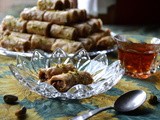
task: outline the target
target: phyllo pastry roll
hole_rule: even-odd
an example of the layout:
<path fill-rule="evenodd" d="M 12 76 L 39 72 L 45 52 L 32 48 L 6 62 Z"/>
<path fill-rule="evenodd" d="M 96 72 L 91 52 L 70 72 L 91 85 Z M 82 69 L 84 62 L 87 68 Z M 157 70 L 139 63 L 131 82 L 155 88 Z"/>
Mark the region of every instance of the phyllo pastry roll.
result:
<path fill-rule="evenodd" d="M 24 39 L 28 41 L 30 41 L 32 36 L 32 34 L 23 33 L 15 32 L 11 32 L 10 35 L 13 36 Z"/>
<path fill-rule="evenodd" d="M 10 35 L 8 36 L 3 37 L 3 41 L 2 39 L 1 44 L 2 47 L 12 51 L 21 52 L 25 52 L 29 50 L 30 50 L 30 41 L 27 40 L 22 38 L 17 37 Z"/>
<path fill-rule="evenodd" d="M 102 23 L 101 19 L 97 19 L 93 18 L 87 21 L 87 22 L 92 28 L 92 33 L 97 32 L 101 30 L 102 26 L 103 23 Z"/>
<path fill-rule="evenodd" d="M 61 92 L 65 92 L 75 85 L 80 84 L 82 84 L 87 85 L 92 83 L 93 81 L 92 77 L 88 72 L 82 71 L 73 71 L 75 72 L 70 72 L 58 75 L 53 76 L 46 82 L 54 86 L 57 90 Z"/>
<path fill-rule="evenodd" d="M 28 22 L 27 25 L 27 32 L 29 33 L 41 35 L 48 36 L 49 31 L 50 29 L 50 25 L 52 25 L 48 22 L 45 22 L 32 20 Z"/>
<path fill-rule="evenodd" d="M 44 13 L 43 20 L 46 21 L 51 22 L 55 24 L 59 24 L 63 25 L 72 23 L 76 23 L 80 21 L 82 21 L 86 19 L 86 14 L 85 12 L 87 11 L 83 10 L 74 9 L 70 9 L 66 11 L 47 11 Z"/>
<path fill-rule="evenodd" d="M 70 71 L 74 71 L 76 68 L 72 65 L 74 64 L 56 64 L 58 65 L 48 68 L 41 68 L 38 73 L 39 78 L 43 81 L 45 81 L 51 78 L 52 76 L 57 75 L 64 73 L 66 73 Z"/>
<path fill-rule="evenodd" d="M 90 38 L 79 38 L 78 41 L 80 41 L 84 47 L 87 51 L 91 51 L 94 47 L 95 45 L 92 39 Z"/>
<path fill-rule="evenodd" d="M 70 9 L 68 10 L 70 17 L 70 21 L 71 23 L 78 22 L 82 22 L 87 20 L 87 14 L 85 9 L 81 9 L 73 8 L 75 9 Z"/>
<path fill-rule="evenodd" d="M 40 49 L 46 51 L 47 52 L 51 52 L 52 45 L 55 41 L 55 39 L 53 38 L 49 38 L 44 36 L 38 35 L 32 35 L 31 42 L 31 48 L 32 50 L 36 49 Z"/>
<path fill-rule="evenodd" d="M 18 32 L 25 32 L 26 31 L 26 27 L 27 21 L 25 20 L 18 19 L 12 16 L 9 16 L 9 15 L 5 17 L 2 22 L 2 26 L 3 30 L 8 30 Z"/>
<path fill-rule="evenodd" d="M 86 21 L 87 17 L 87 13 L 85 9 L 76 9 L 78 13 L 80 23 L 82 21 Z"/>
<path fill-rule="evenodd" d="M 54 24 L 51 26 L 50 33 L 50 34 L 52 37 L 59 38 L 67 39 L 74 40 L 77 38 L 77 32 L 75 28 L 73 27 L 58 25 Z"/>
<path fill-rule="evenodd" d="M 69 23 L 69 18 L 68 11 L 46 11 L 44 14 L 43 19 L 44 21 L 51 22 L 51 23 L 64 25 L 68 23 Z"/>
<path fill-rule="evenodd" d="M 66 52 L 67 53 L 74 53 L 81 49 L 82 48 L 84 48 L 81 42 L 74 41 L 63 39 L 56 39 L 55 43 L 53 43 L 51 50 L 54 51 L 58 48 L 60 48 Z"/>
<path fill-rule="evenodd" d="M 40 11 L 42 10 L 37 9 L 37 7 L 32 7 L 34 8 L 25 8 L 20 14 L 21 18 L 25 20 L 35 20 L 42 21 L 43 19 L 43 15 L 45 11 Z"/>
<path fill-rule="evenodd" d="M 77 10 L 73 9 L 70 9 L 67 11 L 68 15 L 68 20 L 69 22 L 67 23 L 73 23 L 78 22 L 79 18 L 79 15 Z"/>
<path fill-rule="evenodd" d="M 91 38 L 94 44 L 97 44 L 98 40 L 99 40 L 103 37 L 108 36 L 110 36 L 110 30 L 104 30 L 106 31 L 102 30 L 101 31 L 94 33 L 89 36 L 89 38 Z"/>
<path fill-rule="evenodd" d="M 38 0 L 37 4 L 38 8 L 38 9 L 43 10 L 63 10 L 64 9 L 64 5 L 62 1 L 60 0 Z"/>
<path fill-rule="evenodd" d="M 98 40 L 96 45 L 97 49 L 102 50 L 110 48 L 112 48 L 116 43 L 112 37 L 110 36 L 104 36 L 106 37 L 102 37 L 102 38 Z"/>
<path fill-rule="evenodd" d="M 86 22 L 84 23 L 79 23 L 72 26 L 75 27 L 78 32 L 78 36 L 84 38 L 82 37 L 86 37 L 91 34 L 92 30 L 92 27 L 88 24 Z"/>

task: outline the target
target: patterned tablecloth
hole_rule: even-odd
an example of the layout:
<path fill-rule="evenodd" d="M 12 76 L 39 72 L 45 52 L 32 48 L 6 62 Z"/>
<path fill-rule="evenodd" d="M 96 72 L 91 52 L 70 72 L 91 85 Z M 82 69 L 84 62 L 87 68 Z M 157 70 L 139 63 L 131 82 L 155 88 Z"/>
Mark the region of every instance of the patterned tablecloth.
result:
<path fill-rule="evenodd" d="M 15 116 L 15 112 L 21 108 L 24 105 L 27 109 L 27 114 L 26 119 L 31 120 L 68 120 L 74 116 L 79 115 L 87 111 L 92 110 L 98 107 L 108 106 L 112 105 L 117 98 L 124 93 L 128 91 L 136 89 L 140 89 L 146 91 L 147 95 L 147 99 L 144 104 L 144 105 L 134 112 L 125 114 L 118 113 L 113 110 L 107 110 L 98 114 L 91 118 L 89 119 L 92 120 L 108 120 L 106 119 L 116 120 L 120 119 L 121 120 L 146 120 L 150 119 L 154 120 L 160 118 L 160 104 L 154 105 L 149 104 L 148 100 L 152 94 L 156 95 L 160 97 L 160 91 L 159 93 L 160 85 L 160 72 L 158 72 L 146 80 L 141 80 L 135 79 L 125 76 L 124 76 L 116 86 L 103 94 L 101 94 L 86 99 L 78 100 L 65 100 L 67 101 L 56 99 L 48 99 L 41 96 L 37 94 L 32 92 L 26 88 L 21 85 L 13 76 L 10 71 L 8 67 L 9 64 L 15 64 L 17 59 L 13 58 L 4 56 L 0 56 L 0 119 L 3 120 L 14 120 L 18 118 Z M 3 96 L 6 94 L 12 94 L 18 96 L 19 100 L 19 104 L 15 105 L 10 105 L 6 104 L 3 100 Z M 116 55 L 111 53 L 110 57 L 117 59 L 113 56 Z"/>

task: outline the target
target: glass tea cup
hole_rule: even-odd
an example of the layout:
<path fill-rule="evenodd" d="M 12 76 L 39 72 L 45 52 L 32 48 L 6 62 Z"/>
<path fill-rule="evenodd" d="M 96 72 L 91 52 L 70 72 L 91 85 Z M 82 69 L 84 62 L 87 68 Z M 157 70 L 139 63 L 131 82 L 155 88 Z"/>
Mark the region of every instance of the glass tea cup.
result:
<path fill-rule="evenodd" d="M 148 78 L 152 73 L 156 72 L 158 65 L 159 65 L 158 58 L 159 53 L 160 49 L 160 39 L 154 37 L 150 37 L 139 35 L 117 35 L 113 38 L 116 40 L 118 48 L 118 58 L 120 59 L 122 66 L 125 70 L 125 72 L 126 74 L 135 78 L 144 79 Z"/>

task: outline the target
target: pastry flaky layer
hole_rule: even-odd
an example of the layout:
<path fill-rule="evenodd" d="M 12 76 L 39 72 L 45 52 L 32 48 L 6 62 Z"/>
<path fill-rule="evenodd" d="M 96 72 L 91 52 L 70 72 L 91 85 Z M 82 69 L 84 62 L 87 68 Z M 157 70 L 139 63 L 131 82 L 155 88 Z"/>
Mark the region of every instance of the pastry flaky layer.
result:
<path fill-rule="evenodd" d="M 90 73 L 83 71 L 79 71 L 71 64 L 56 64 L 58 65 L 48 68 L 46 68 L 40 69 L 38 75 L 39 75 L 39 79 L 43 82 L 47 82 L 49 84 L 54 86 L 57 90 L 61 92 L 65 92 L 75 85 L 80 84 L 82 84 L 87 85 L 92 83 L 93 81 L 93 79 Z"/>
<path fill-rule="evenodd" d="M 82 48 L 86 49 L 87 51 L 91 51 L 95 49 L 107 49 L 115 44 L 114 40 L 112 39 L 110 34 L 110 30 L 102 30 L 103 23 L 100 19 L 96 18 L 89 18 L 87 15 L 86 10 L 82 9 L 73 8 L 72 3 L 68 0 L 38 0 L 36 7 L 30 8 L 25 8 L 20 14 L 20 18 L 16 18 L 13 16 L 7 15 L 5 18 L 4 17 L 0 26 L 0 40 L 1 46 L 9 50 L 13 51 L 24 52 L 31 51 L 35 49 L 39 49 L 43 50 L 47 52 L 51 52 L 58 48 L 60 48 L 68 53 L 74 53 Z"/>

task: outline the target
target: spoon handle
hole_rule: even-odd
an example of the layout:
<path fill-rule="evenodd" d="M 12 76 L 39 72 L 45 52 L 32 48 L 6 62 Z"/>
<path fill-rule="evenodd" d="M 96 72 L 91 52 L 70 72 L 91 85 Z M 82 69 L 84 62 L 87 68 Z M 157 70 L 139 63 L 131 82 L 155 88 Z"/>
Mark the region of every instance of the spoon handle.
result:
<path fill-rule="evenodd" d="M 94 110 L 92 110 L 87 113 L 83 114 L 79 116 L 77 116 L 71 119 L 72 120 L 87 120 L 85 119 L 89 118 L 94 115 L 105 110 L 109 109 L 113 109 L 115 107 L 112 106 L 108 106 L 110 107 L 106 107 L 98 108 Z"/>

